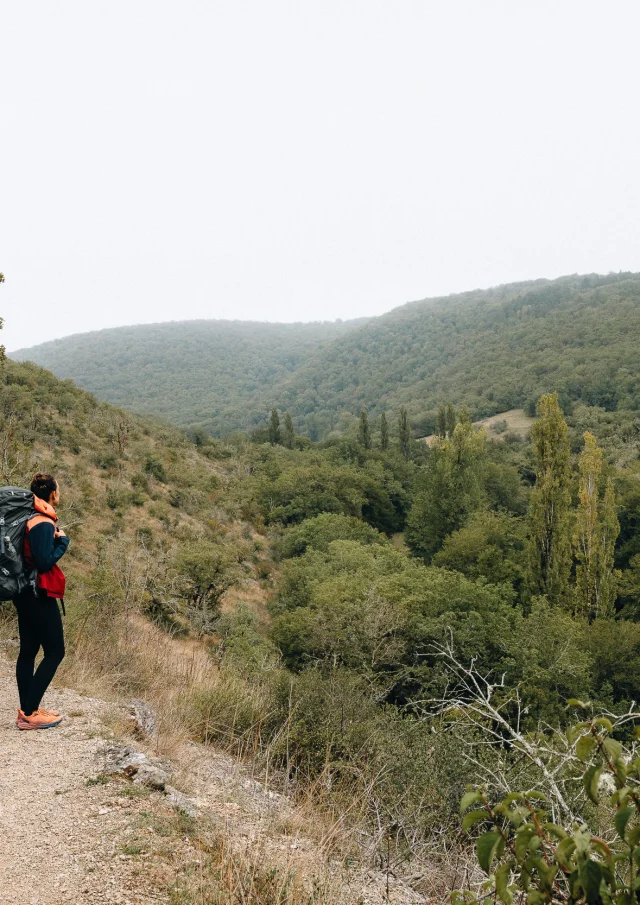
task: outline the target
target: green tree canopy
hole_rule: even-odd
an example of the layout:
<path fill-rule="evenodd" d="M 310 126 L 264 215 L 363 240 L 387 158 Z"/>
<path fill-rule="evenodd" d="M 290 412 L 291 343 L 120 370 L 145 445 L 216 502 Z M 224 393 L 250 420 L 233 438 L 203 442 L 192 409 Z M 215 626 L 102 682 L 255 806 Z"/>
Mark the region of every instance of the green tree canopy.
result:
<path fill-rule="evenodd" d="M 559 405 L 557 392 L 541 396 L 537 407 L 538 419 L 530 432 L 536 467 L 536 483 L 531 495 L 529 522 L 528 582 L 531 593 L 544 595 L 554 604 L 567 603 L 569 573 L 571 568 L 570 523 L 570 451 L 567 426 Z"/>
<path fill-rule="evenodd" d="M 434 445 L 421 488 L 417 494 L 408 518 L 405 539 L 411 550 L 429 563 L 448 535 L 462 527 L 467 516 L 482 506 L 485 500 L 483 469 L 486 458 L 485 431 L 476 431 L 469 420 L 457 424 L 452 436 Z"/>

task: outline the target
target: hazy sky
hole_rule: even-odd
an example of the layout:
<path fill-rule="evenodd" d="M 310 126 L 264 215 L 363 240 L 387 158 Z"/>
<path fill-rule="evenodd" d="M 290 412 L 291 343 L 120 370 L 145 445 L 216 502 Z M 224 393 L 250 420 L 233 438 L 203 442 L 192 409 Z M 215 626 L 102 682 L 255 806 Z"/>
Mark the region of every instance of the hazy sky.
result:
<path fill-rule="evenodd" d="M 576 272 L 640 270 L 640 118 L 638 114 L 640 4 L 635 0 L 553 0 L 385 0 L 225 0 L 144 0 L 7 2 L 0 14 L 0 268 L 7 280 L 0 290 L 0 312 L 6 320 L 2 338 L 9 350 L 66 334 L 114 325 L 198 317 L 279 320 L 335 319 L 380 313 L 412 299 L 522 279 Z"/>

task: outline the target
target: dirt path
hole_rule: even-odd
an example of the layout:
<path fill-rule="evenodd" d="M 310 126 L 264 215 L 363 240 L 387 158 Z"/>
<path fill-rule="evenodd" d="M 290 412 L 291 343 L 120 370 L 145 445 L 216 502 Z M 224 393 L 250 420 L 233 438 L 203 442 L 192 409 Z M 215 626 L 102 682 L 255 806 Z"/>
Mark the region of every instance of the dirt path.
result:
<path fill-rule="evenodd" d="M 0 905 L 167 905 L 182 873 L 200 857 L 187 835 L 170 828 L 178 818 L 163 793 L 134 785 L 124 777 L 108 779 L 104 774 L 105 745 L 114 741 L 109 726 L 122 721 L 123 709 L 64 689 L 51 688 L 44 703 L 66 714 L 62 725 L 45 731 L 19 732 L 15 725 L 17 698 L 12 663 L 0 656 Z M 323 874 L 334 894 L 328 898 L 337 905 L 382 905 L 386 900 L 386 878 L 376 871 L 354 871 L 345 876 L 338 862 L 327 862 L 314 839 L 306 837 L 290 801 L 251 778 L 245 767 L 226 755 L 189 742 L 176 751 L 174 763 L 168 766 L 174 778 L 197 801 L 199 817 L 213 827 L 230 852 L 258 853 L 265 863 L 299 871 L 311 878 Z M 394 905 L 416 905 L 426 900 L 399 882 L 392 879 Z"/>
<path fill-rule="evenodd" d="M 104 743 L 102 721 L 109 706 L 66 690 L 50 690 L 46 703 L 68 715 L 62 725 L 47 731 L 21 732 L 16 729 L 16 693 L 12 664 L 0 659 L 0 905 L 93 905 L 99 903 L 134 905 L 167 902 L 167 895 L 157 890 L 163 878 L 155 877 L 150 889 L 138 866 L 120 852 L 128 830 L 147 805 L 144 799 L 119 794 L 120 790 L 100 783 L 88 784 L 97 771 L 98 751 Z"/>

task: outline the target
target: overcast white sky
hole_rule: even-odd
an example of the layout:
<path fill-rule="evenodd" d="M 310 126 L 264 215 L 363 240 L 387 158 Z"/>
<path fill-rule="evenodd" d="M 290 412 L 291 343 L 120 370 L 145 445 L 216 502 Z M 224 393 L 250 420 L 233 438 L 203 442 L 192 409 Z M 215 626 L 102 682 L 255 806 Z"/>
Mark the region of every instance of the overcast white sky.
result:
<path fill-rule="evenodd" d="M 0 27 L 0 267 L 7 281 L 0 289 L 0 312 L 6 320 L 2 339 L 10 349 L 77 332 L 117 325 L 196 317 L 283 320 L 335 319 L 381 313 L 409 300 L 516 280 L 576 272 L 640 270 L 639 3 L 635 0 L 504 0 L 251 0 L 110 0 L 35 0 L 2 4 Z"/>

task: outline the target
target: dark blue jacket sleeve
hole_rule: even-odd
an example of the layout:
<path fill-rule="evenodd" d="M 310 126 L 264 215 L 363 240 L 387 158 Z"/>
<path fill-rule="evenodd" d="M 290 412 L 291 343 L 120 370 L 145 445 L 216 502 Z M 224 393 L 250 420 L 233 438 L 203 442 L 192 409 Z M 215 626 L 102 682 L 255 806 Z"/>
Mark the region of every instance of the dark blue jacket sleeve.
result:
<path fill-rule="evenodd" d="M 66 552 L 69 542 L 68 537 L 55 537 L 53 523 L 41 522 L 33 527 L 29 532 L 29 543 L 32 557 L 38 573 L 48 572 Z"/>

